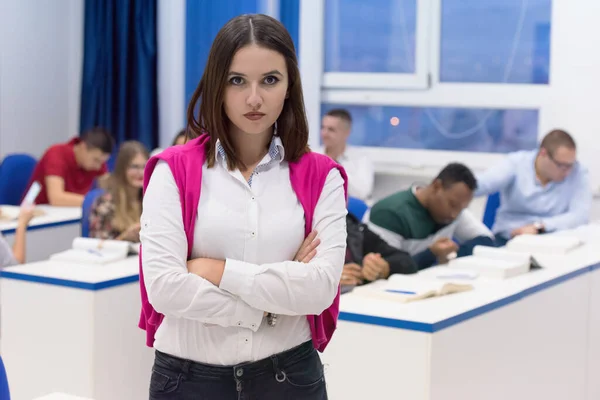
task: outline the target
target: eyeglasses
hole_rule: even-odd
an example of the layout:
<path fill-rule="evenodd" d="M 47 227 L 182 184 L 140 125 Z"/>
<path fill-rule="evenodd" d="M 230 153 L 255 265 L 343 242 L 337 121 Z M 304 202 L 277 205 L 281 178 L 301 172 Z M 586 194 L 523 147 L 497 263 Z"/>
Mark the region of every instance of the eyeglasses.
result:
<path fill-rule="evenodd" d="M 128 169 L 133 170 L 140 171 L 144 171 L 145 167 L 145 165 L 141 164 L 132 164 L 128 166 Z"/>
<path fill-rule="evenodd" d="M 560 169 L 564 171 L 568 171 L 572 169 L 574 167 L 575 163 L 576 162 L 570 163 L 566 163 L 560 162 L 555 159 L 550 151 L 547 151 L 548 156 L 551 161 Z"/>

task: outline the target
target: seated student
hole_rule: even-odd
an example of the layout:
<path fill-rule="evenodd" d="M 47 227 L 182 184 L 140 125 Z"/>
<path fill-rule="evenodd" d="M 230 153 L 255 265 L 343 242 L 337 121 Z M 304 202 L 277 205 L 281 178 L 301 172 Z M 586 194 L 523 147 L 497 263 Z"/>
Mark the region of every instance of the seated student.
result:
<path fill-rule="evenodd" d="M 187 130 L 183 129 L 177 133 L 172 142 L 171 146 L 181 145 L 185 144 L 187 140 L 186 131 Z M 152 157 L 160 153 L 165 149 L 158 147 L 151 152 L 150 155 Z"/>
<path fill-rule="evenodd" d="M 108 160 L 113 149 L 113 139 L 106 130 L 97 127 L 84 132 L 80 138 L 75 138 L 67 143 L 55 145 L 49 148 L 39 161 L 34 170 L 29 186 L 36 181 L 41 185 L 41 190 L 35 201 L 36 204 L 49 204 L 55 206 L 81 206 L 85 195 L 91 188 L 95 179 L 107 173 L 106 161 Z"/>
<path fill-rule="evenodd" d="M 500 192 L 500 203 L 493 228 L 497 241 L 502 244 L 512 237 L 522 234 L 535 234 L 573 228 L 587 223 L 589 219 L 592 197 L 587 170 L 576 161 L 576 143 L 567 132 L 560 130 L 553 130 L 544 137 L 538 150 L 524 151 L 509 154 L 505 160 L 498 165 L 492 167 L 478 176 L 478 188 L 475 194 L 479 196 Z"/>
<path fill-rule="evenodd" d="M 187 130 L 183 129 L 175 136 L 174 140 L 173 138 L 172 146 L 178 145 L 182 145 L 186 143 L 187 139 L 186 135 L 186 131 Z"/>
<path fill-rule="evenodd" d="M 446 263 L 450 254 L 457 251 L 459 256 L 471 254 L 474 245 L 494 245 L 493 236 L 490 230 L 466 209 L 473 198 L 473 193 L 477 186 L 476 179 L 467 167 L 458 163 L 451 163 L 445 167 L 429 185 L 424 187 L 415 187 L 392 195 L 376 203 L 365 217 L 369 227 L 392 246 L 410 253 L 420 269 L 430 267 L 437 262 L 441 264 Z"/>
<path fill-rule="evenodd" d="M 116 159 L 114 172 L 110 176 L 106 182 L 107 191 L 96 199 L 90 211 L 90 237 L 101 239 L 125 240 L 139 243 L 140 219 L 142 208 L 142 191 L 145 165 L 148 159 L 148 152 L 142 144 L 136 141 L 127 141 L 122 144 Z"/>
<path fill-rule="evenodd" d="M 24 263 L 26 258 L 26 233 L 27 227 L 34 215 L 33 207 L 22 207 L 18 218 L 18 222 L 15 234 L 13 246 L 11 248 L 4 238 L 0 232 L 0 269 L 6 267 Z"/>
<path fill-rule="evenodd" d="M 347 142 L 351 131 L 352 119 L 350 114 L 347 110 L 341 109 L 335 109 L 330 111 L 322 118 L 321 129 L 321 137 L 323 144 L 323 148 L 319 151 L 335 160 L 344 167 L 348 177 L 348 195 L 366 201 L 371 197 L 374 184 L 374 168 L 370 159 L 364 155 L 358 150 L 348 145 Z"/>
<path fill-rule="evenodd" d="M 341 286 L 354 286 L 379 279 L 385 279 L 394 274 L 412 274 L 418 271 L 416 263 L 408 253 L 390 246 L 376 234 L 352 215 L 348 213 L 346 217 L 347 231 L 347 243 L 346 258 L 340 282 Z"/>

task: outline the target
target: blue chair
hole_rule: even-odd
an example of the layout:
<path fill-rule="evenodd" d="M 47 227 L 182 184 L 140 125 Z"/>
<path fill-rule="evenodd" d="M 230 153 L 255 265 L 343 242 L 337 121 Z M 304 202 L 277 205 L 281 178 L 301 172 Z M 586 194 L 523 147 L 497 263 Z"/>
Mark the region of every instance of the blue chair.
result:
<path fill-rule="evenodd" d="M 358 219 L 360 221 L 362 221 L 364 215 L 368 209 L 368 205 L 362 200 L 354 197 L 349 197 L 348 200 L 348 207 L 347 205 L 348 212 Z"/>
<path fill-rule="evenodd" d="M 497 210 L 500 205 L 500 194 L 497 192 L 488 196 L 484 213 L 483 219 L 483 223 L 491 230 L 495 222 Z"/>
<path fill-rule="evenodd" d="M 26 154 L 12 154 L 5 157 L 1 165 L 0 172 L 0 204 L 11 205 L 19 205 L 24 195 L 27 188 L 33 172 L 37 163 L 36 159 L 30 155 Z"/>
<path fill-rule="evenodd" d="M 10 395 L 8 381 L 6 372 L 1 356 L 0 357 L 0 399 L 3 400 L 10 400 Z"/>
<path fill-rule="evenodd" d="M 104 193 L 104 189 L 96 188 L 98 189 L 93 189 L 86 194 L 82 206 L 81 237 L 89 237 L 89 232 L 90 226 L 89 219 L 92 207 L 95 200 Z"/>

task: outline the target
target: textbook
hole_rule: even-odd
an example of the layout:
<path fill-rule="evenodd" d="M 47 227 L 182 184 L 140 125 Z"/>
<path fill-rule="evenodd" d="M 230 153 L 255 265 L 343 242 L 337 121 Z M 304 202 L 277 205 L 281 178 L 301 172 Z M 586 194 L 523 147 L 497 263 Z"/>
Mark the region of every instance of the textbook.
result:
<path fill-rule="evenodd" d="M 506 243 L 506 248 L 513 251 L 520 251 L 532 253 L 557 254 L 565 254 L 583 245 L 584 243 L 581 239 L 576 236 L 560 235 L 551 234 L 551 235 L 546 234 L 544 235 L 520 235 L 513 238 Z"/>
<path fill-rule="evenodd" d="M 125 241 L 105 240 L 90 238 L 84 238 L 80 237 L 73 240 L 72 248 L 68 250 L 51 255 L 49 260 L 56 261 L 89 264 L 106 264 L 122 260 L 126 258 L 130 252 L 131 243 Z"/>
<path fill-rule="evenodd" d="M 537 265 L 537 263 L 532 257 L 530 253 L 512 251 L 505 248 L 496 248 L 484 246 L 475 246 L 472 256 L 461 257 L 451 260 L 448 264 L 448 268 L 466 271 L 476 272 L 483 277 L 495 279 L 504 279 L 526 273 L 529 271 L 532 265 Z"/>
<path fill-rule="evenodd" d="M 407 303 L 437 297 L 460 293 L 472 290 L 473 286 L 469 284 L 462 284 L 450 282 L 446 283 L 441 283 L 438 281 L 423 279 L 413 275 L 408 276 L 397 274 L 392 276 L 386 281 L 381 281 L 366 285 L 354 288 L 351 295 L 391 301 L 403 303 Z"/>

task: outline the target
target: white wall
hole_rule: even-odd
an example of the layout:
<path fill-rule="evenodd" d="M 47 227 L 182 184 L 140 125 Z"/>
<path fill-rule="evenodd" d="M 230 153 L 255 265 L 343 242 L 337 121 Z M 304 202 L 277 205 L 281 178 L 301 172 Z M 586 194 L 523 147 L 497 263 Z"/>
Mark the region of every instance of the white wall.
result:
<path fill-rule="evenodd" d="M 187 105 L 185 103 L 185 42 L 186 4 L 185 0 L 158 0 L 158 76 L 159 106 L 159 146 L 164 148 L 170 145 L 174 137 L 185 125 L 185 113 Z"/>
<path fill-rule="evenodd" d="M 78 134 L 81 76 L 83 57 L 83 20 L 84 0 L 0 0 L 0 157 L 12 152 L 26 152 L 38 157 L 52 144 L 65 141 L 69 138 Z"/>

